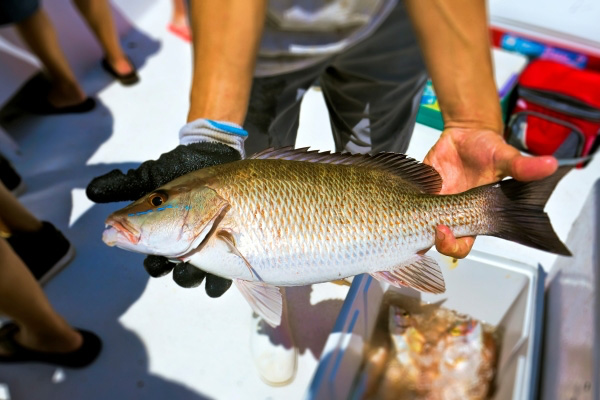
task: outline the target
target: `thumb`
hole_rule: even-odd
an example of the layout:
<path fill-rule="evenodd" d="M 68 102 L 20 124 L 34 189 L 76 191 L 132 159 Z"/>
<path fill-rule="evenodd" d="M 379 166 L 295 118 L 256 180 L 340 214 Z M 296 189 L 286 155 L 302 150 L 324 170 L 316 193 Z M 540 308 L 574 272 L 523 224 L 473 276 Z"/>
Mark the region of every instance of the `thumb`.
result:
<path fill-rule="evenodd" d="M 541 179 L 551 175 L 555 172 L 558 167 L 557 160 L 551 156 L 523 156 L 517 149 L 510 145 L 504 144 L 495 154 L 496 175 L 501 178 L 508 176 L 520 181 L 529 181 Z"/>
<path fill-rule="evenodd" d="M 555 157 L 549 156 L 539 156 L 535 157 L 519 156 L 513 160 L 510 176 L 519 181 L 529 181 L 541 179 L 551 175 L 558 169 L 558 163 Z"/>
<path fill-rule="evenodd" d="M 138 180 L 132 179 L 135 174 L 135 170 L 130 170 L 127 175 L 116 169 L 104 175 L 94 178 L 88 185 L 86 189 L 86 194 L 89 199 L 97 203 L 104 203 L 120 201 L 131 201 L 136 200 L 146 193 L 140 189 L 136 183 Z"/>

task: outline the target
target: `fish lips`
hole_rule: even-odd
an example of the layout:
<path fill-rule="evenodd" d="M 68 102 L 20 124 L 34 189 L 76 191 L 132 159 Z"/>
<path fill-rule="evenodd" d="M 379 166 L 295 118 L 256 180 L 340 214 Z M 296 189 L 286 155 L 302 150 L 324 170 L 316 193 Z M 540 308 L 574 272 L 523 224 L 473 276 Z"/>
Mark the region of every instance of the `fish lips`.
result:
<path fill-rule="evenodd" d="M 130 248 L 130 246 L 135 246 L 139 243 L 140 237 L 140 233 L 124 220 L 120 220 L 115 218 L 109 218 L 106 222 L 106 228 L 103 233 L 102 240 L 109 246 L 113 246 Z"/>

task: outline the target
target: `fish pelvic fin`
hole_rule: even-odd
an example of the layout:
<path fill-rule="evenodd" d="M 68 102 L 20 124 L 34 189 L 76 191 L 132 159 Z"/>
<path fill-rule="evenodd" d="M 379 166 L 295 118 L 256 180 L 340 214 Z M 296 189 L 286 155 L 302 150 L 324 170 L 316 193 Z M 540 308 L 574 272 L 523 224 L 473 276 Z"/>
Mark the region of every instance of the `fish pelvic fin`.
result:
<path fill-rule="evenodd" d="M 281 293 L 277 286 L 269 285 L 262 282 L 248 281 L 235 278 L 234 282 L 237 287 L 252 309 L 255 312 L 267 322 L 272 327 L 276 327 L 281 324 L 282 306 L 283 301 Z"/>
<path fill-rule="evenodd" d="M 395 287 L 409 287 L 424 292 L 437 294 L 445 292 L 445 282 L 440 267 L 434 259 L 425 255 L 416 254 L 404 262 L 388 271 L 377 271 L 370 274 L 378 280 L 386 282 Z"/>
<path fill-rule="evenodd" d="M 571 252 L 562 242 L 555 232 L 547 215 L 543 210 L 551 194 L 561 178 L 569 172 L 572 167 L 561 167 L 556 173 L 544 179 L 528 182 L 522 182 L 511 179 L 502 181 L 496 185 L 488 185 L 489 189 L 501 191 L 498 203 L 493 212 L 497 215 L 493 217 L 497 222 L 494 231 L 488 234 L 519 243 L 534 248 L 561 255 L 570 256 Z"/>

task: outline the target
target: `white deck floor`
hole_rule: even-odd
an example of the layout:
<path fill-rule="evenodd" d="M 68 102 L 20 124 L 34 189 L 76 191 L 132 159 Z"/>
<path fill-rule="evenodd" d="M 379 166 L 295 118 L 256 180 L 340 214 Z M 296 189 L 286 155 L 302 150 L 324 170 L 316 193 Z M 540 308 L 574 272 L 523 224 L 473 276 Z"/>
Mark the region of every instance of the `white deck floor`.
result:
<path fill-rule="evenodd" d="M 219 299 L 209 299 L 202 288 L 188 290 L 178 287 L 170 278 L 150 279 L 142 267 L 143 256 L 108 247 L 100 241 L 105 217 L 124 204 L 96 205 L 85 198 L 84 189 L 92 178 L 115 168 L 130 168 L 177 146 L 177 133 L 186 117 L 191 66 L 189 45 L 166 31 L 171 2 L 122 1 L 114 2 L 136 28 L 124 36 L 125 47 L 140 70 L 141 83 L 127 89 L 114 82 L 102 71 L 98 62 L 100 52 L 74 12 L 65 15 L 51 14 L 59 27 L 61 39 L 74 41 L 67 54 L 87 92 L 98 97 L 99 107 L 89 114 L 60 116 L 19 118 L 2 127 L 20 147 L 20 154 L 8 153 L 27 184 L 28 190 L 21 198 L 22 202 L 40 218 L 51 221 L 65 233 L 77 249 L 77 257 L 66 269 L 46 285 L 46 292 L 55 308 L 73 325 L 95 331 L 102 337 L 105 347 L 98 360 L 88 368 L 81 370 L 62 369 L 40 364 L 0 366 L 0 382 L 8 386 L 13 399 L 157 399 L 244 398 L 293 399 L 303 397 L 314 371 L 326 338 L 333 325 L 347 288 L 326 284 L 292 289 L 291 318 L 300 354 L 297 377 L 291 384 L 283 387 L 271 387 L 262 382 L 255 371 L 249 352 L 250 309 L 234 287 Z M 558 233 L 565 238 L 600 170 L 597 158 L 585 171 L 573 171 L 561 185 L 547 207 Z M 325 108 L 317 91 L 311 91 L 304 106 L 298 144 L 326 150 L 333 147 Z M 555 260 L 554 256 L 492 238 L 479 238 L 476 245 L 478 249 L 536 264 L 540 262 L 549 270 Z M 420 160 L 439 132 L 419 126 L 408 154 Z M 71 21 L 78 36 L 67 37 Z M 128 23 L 120 17 L 120 29 L 125 33 Z M 63 8 L 69 8 L 69 1 L 57 0 Z"/>

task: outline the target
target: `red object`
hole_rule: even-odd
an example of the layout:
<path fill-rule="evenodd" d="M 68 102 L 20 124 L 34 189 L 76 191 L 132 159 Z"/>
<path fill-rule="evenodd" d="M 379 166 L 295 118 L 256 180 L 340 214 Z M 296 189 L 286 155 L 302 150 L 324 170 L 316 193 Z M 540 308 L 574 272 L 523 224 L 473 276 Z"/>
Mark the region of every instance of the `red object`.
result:
<path fill-rule="evenodd" d="M 522 73 L 519 80 L 519 97 L 513 113 L 525 117 L 526 124 L 522 131 L 520 139 L 525 150 L 535 155 L 553 155 L 569 135 L 576 134 L 580 139 L 577 154 L 572 154 L 577 157 L 588 155 L 591 151 L 600 134 L 600 73 L 594 71 L 577 69 L 557 62 L 545 60 L 535 60 L 528 65 Z"/>
<path fill-rule="evenodd" d="M 167 28 L 168 28 L 169 31 L 185 41 L 190 42 L 191 42 L 191 33 L 190 28 L 186 26 L 186 27 L 177 26 L 173 24 L 169 24 Z"/>

